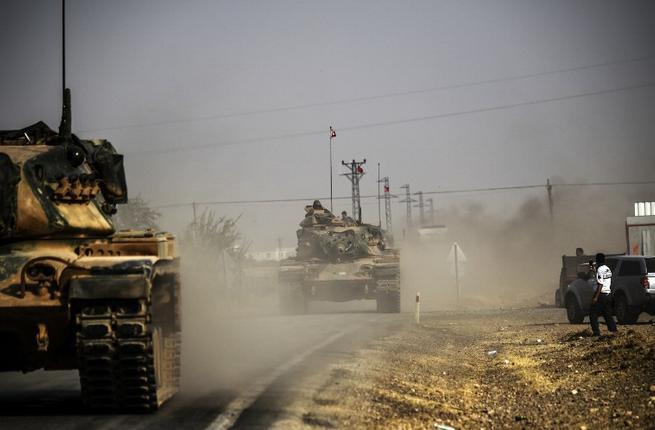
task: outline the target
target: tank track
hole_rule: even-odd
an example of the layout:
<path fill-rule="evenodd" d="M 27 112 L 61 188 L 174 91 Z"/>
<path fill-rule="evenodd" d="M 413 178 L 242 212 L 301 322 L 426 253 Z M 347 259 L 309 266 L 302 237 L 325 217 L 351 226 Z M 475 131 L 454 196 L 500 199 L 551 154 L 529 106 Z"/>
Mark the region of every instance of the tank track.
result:
<path fill-rule="evenodd" d="M 154 411 L 177 391 L 179 386 L 180 364 L 180 333 L 174 332 L 165 337 L 161 328 L 153 326 L 149 305 L 143 300 L 127 300 L 118 302 L 89 301 L 80 303 L 79 311 L 77 315 L 77 330 L 76 345 L 83 404 L 90 409 L 99 410 L 128 410 L 146 412 Z"/>
<path fill-rule="evenodd" d="M 400 313 L 400 273 L 398 267 L 395 267 L 376 270 L 375 276 L 377 295 L 377 313 Z"/>

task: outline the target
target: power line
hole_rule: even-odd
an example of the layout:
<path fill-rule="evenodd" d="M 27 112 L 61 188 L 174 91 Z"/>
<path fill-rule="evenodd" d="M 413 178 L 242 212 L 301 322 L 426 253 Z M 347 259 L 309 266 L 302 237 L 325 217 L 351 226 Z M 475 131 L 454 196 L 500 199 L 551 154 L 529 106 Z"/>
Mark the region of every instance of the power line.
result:
<path fill-rule="evenodd" d="M 553 185 L 553 187 L 569 187 L 592 186 L 604 186 L 627 185 L 645 185 L 654 184 L 654 181 L 635 181 L 631 182 L 601 182 L 579 183 L 569 183 L 563 184 Z"/>
<path fill-rule="evenodd" d="M 297 202 L 303 202 L 317 200 L 328 200 L 329 197 L 308 197 L 304 198 L 288 198 L 270 199 L 248 200 L 209 201 L 195 202 L 196 205 L 202 206 L 225 205 L 254 204 L 282 203 Z M 156 209 L 160 209 L 178 207 L 184 207 L 194 204 L 192 203 L 174 203 L 153 207 Z M 335 200 L 340 200 L 351 199 L 351 196 L 337 196 L 332 198 Z M 360 198 L 367 198 L 376 197 L 378 196 L 373 196 L 365 195 Z"/>
<path fill-rule="evenodd" d="M 532 185 L 523 185 L 515 186 L 499 187 L 477 188 L 467 189 L 445 190 L 440 190 L 427 192 L 423 192 L 424 195 L 449 194 L 460 193 L 485 192 L 498 191 L 517 190 L 532 189 L 539 188 L 543 188 L 547 185 L 543 184 L 534 184 Z"/>
<path fill-rule="evenodd" d="M 394 120 L 340 127 L 342 131 L 352 131 L 418 122 L 494 111 L 514 109 L 514 108 L 561 101 L 598 95 L 602 95 L 631 90 L 655 87 L 655 81 L 622 87 L 588 92 L 535 100 L 460 111 Z M 286 140 L 304 137 L 325 135 L 325 130 L 310 131 L 233 140 L 221 142 L 170 148 L 156 148 L 126 153 L 126 155 L 155 154 L 191 151 L 227 146 L 282 140 Z"/>
<path fill-rule="evenodd" d="M 301 198 L 290 198 L 247 200 L 208 201 L 200 202 L 174 203 L 152 207 L 155 209 L 160 209 L 180 207 L 201 206 L 233 205 L 268 204 L 296 202 L 308 202 L 317 199 L 317 197 L 305 197 Z M 542 184 L 535 184 L 495 187 L 473 188 L 439 190 L 423 192 L 424 195 L 450 194 L 461 194 L 477 192 L 487 192 L 534 189 L 546 189 L 547 183 Z M 641 185 L 655 185 L 655 180 L 650 181 L 600 182 L 578 183 L 551 184 L 552 188 L 567 187 L 608 186 Z M 361 195 L 360 199 L 378 199 L 378 194 L 373 195 Z M 353 196 L 336 196 L 334 200 L 350 200 Z M 319 200 L 326 200 L 326 197 L 318 197 Z M 390 198 L 398 198 L 398 196 L 390 196 Z"/>
<path fill-rule="evenodd" d="M 655 59 L 655 55 L 606 62 L 528 74 L 524 74 L 458 84 L 395 92 L 376 95 L 338 99 L 330 101 L 301 104 L 222 114 L 209 115 L 183 119 L 174 119 L 111 127 L 80 130 L 79 133 L 99 132 L 137 128 L 143 128 L 166 125 L 199 122 L 257 115 L 297 110 L 346 104 L 420 94 L 485 85 L 510 81 L 527 79 L 563 73 L 579 71 L 615 65 L 626 64 L 649 61 Z"/>
<path fill-rule="evenodd" d="M 429 115 L 418 117 L 374 123 L 348 127 L 340 127 L 341 130 L 355 130 L 401 124 L 466 115 L 471 114 L 488 112 L 498 110 L 505 110 L 525 106 L 554 102 L 590 96 L 607 94 L 617 92 L 651 87 L 655 87 L 655 82 L 647 82 L 649 83 L 639 84 L 623 87 L 576 94 L 536 100 L 495 106 L 441 114 Z"/>

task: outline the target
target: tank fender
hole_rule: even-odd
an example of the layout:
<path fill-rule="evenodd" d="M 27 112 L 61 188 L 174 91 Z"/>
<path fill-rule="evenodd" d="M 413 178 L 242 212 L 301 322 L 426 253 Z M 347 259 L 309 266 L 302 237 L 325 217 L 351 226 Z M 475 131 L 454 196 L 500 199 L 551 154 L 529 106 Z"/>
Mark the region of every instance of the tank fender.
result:
<path fill-rule="evenodd" d="M 286 266 L 282 265 L 279 269 L 278 274 L 278 280 L 282 282 L 298 282 L 304 280 L 306 273 L 305 267 L 301 266 Z"/>
<path fill-rule="evenodd" d="M 150 278 L 140 275 L 101 275 L 77 277 L 70 281 L 69 296 L 72 299 L 107 299 L 111 298 L 120 299 L 131 299 L 146 298 L 150 296 L 151 288 Z"/>

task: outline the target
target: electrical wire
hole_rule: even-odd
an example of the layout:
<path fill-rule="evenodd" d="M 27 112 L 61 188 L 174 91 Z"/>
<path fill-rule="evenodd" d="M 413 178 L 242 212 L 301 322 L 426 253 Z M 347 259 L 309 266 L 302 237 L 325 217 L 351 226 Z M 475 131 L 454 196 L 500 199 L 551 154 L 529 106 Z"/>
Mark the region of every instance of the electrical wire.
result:
<path fill-rule="evenodd" d="M 506 104 L 474 109 L 408 118 L 340 127 L 340 131 L 352 131 L 375 128 L 454 117 L 466 115 L 483 113 L 500 110 L 507 110 L 519 107 L 548 103 L 619 92 L 655 87 L 655 82 L 646 82 L 648 83 L 637 84 L 616 88 L 581 93 L 516 103 Z M 305 137 L 326 135 L 325 129 L 295 133 L 240 139 L 228 141 L 180 147 L 147 149 L 131 152 L 126 152 L 126 155 L 158 154 L 193 151 L 219 147 L 283 140 L 287 140 Z"/>
<path fill-rule="evenodd" d="M 80 130 L 80 133 L 99 132 L 137 128 L 143 128 L 166 125 L 199 122 L 249 116 L 330 106 L 385 99 L 406 96 L 479 86 L 517 80 L 522 80 L 556 74 L 579 71 L 603 67 L 649 61 L 655 59 L 654 55 L 605 62 L 528 74 L 524 74 L 451 85 L 441 86 L 388 93 L 377 95 L 338 99 L 330 101 L 301 104 L 222 114 L 209 115 L 183 119 L 174 119 L 111 127 Z"/>
<path fill-rule="evenodd" d="M 314 200 L 326 200 L 330 197 L 306 197 L 302 198 L 290 198 L 247 200 L 203 201 L 198 202 L 174 203 L 152 207 L 155 209 L 160 209 L 182 207 L 190 207 L 194 205 L 201 206 L 234 205 L 269 204 L 296 202 L 310 202 Z M 527 185 L 520 185 L 500 187 L 471 188 L 440 190 L 423 192 L 423 195 L 454 194 L 460 194 L 476 192 L 486 192 L 535 189 L 547 189 L 548 184 L 531 184 Z M 612 182 L 569 183 L 559 184 L 549 184 L 553 189 L 563 187 L 609 186 L 640 185 L 655 185 L 655 180 L 650 181 L 634 181 Z M 378 195 L 361 195 L 359 199 L 377 199 Z M 335 196 L 332 200 L 350 200 L 352 196 Z M 396 199 L 405 195 L 392 195 L 391 198 Z M 384 199 L 383 195 L 379 198 Z"/>

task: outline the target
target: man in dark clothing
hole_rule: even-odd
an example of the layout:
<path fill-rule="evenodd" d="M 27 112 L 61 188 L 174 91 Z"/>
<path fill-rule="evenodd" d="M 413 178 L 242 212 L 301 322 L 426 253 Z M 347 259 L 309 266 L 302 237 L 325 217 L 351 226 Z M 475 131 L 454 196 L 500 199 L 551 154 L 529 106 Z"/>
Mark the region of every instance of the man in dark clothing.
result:
<path fill-rule="evenodd" d="M 592 299 L 592 303 L 589 316 L 591 328 L 594 336 L 600 336 L 600 332 L 598 320 L 599 313 L 603 315 L 609 331 L 613 333 L 617 331 L 616 325 L 612 315 L 610 301 L 612 272 L 605 263 L 605 255 L 599 252 L 596 256 L 596 291 Z"/>

